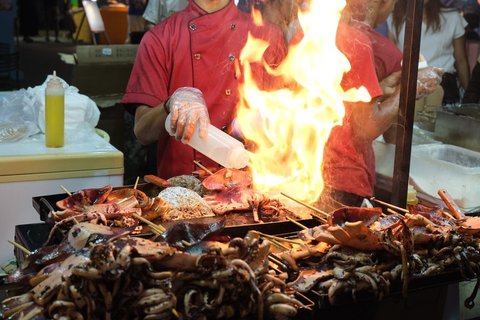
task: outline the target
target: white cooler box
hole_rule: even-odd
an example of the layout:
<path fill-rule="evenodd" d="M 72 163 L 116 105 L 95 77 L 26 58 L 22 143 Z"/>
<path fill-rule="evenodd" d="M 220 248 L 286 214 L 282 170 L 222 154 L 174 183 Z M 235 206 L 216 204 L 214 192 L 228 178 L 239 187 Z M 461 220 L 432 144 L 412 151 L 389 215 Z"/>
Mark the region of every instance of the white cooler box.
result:
<path fill-rule="evenodd" d="M 432 201 L 443 204 L 438 194 L 438 189 L 445 189 L 459 206 L 466 211 L 476 211 L 480 205 L 480 152 L 475 151 L 452 145 L 435 143 L 431 144 L 416 145 L 412 146 L 410 169 L 410 181 L 418 191 L 430 196 Z M 393 173 L 395 146 L 379 141 L 375 141 L 374 146 L 376 161 L 376 168 L 377 174 L 392 179 Z"/>
<path fill-rule="evenodd" d="M 122 153 L 97 134 L 92 134 L 92 137 L 81 142 L 67 144 L 62 148 L 45 148 L 43 139 L 32 139 L 24 142 L 12 143 L 0 143 L 0 201 L 1 205 L 0 244 L 0 264 L 3 264 L 14 257 L 14 247 L 7 242 L 14 239 L 15 225 L 41 222 L 39 214 L 32 206 L 32 197 L 45 195 L 62 193 L 61 185 L 73 192 L 86 188 L 95 188 L 107 185 L 119 186 L 123 185 L 124 166 Z"/>
<path fill-rule="evenodd" d="M 452 145 L 444 144 L 436 144 L 434 145 L 422 145 L 414 146 L 411 157 L 411 161 L 410 178 L 420 191 L 439 199 L 439 197 L 437 193 L 439 189 L 445 189 L 452 197 L 457 204 L 466 211 L 476 210 L 480 205 L 480 153 L 475 151 Z"/>

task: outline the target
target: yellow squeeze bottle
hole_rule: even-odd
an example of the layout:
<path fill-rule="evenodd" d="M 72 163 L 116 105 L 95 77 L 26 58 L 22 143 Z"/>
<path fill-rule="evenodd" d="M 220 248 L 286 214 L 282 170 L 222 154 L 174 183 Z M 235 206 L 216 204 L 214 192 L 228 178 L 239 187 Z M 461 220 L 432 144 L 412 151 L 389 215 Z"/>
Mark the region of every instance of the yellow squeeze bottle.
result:
<path fill-rule="evenodd" d="M 61 82 L 56 76 L 55 70 L 52 79 L 47 84 L 45 91 L 45 132 L 46 146 L 55 148 L 64 146 L 64 107 L 65 103 L 64 94 L 64 89 Z"/>

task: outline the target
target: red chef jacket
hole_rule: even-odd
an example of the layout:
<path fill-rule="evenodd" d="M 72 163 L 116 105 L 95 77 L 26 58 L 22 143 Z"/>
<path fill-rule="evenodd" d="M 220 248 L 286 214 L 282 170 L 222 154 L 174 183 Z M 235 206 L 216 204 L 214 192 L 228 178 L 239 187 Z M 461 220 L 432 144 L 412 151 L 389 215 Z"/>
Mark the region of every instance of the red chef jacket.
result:
<path fill-rule="evenodd" d="M 375 67 L 378 79 L 382 80 L 394 72 L 401 70 L 401 62 L 403 58 L 403 54 L 393 41 L 378 32 L 370 26 L 364 23 L 353 21 L 351 21 L 352 26 L 363 32 L 370 40 L 374 55 Z"/>
<path fill-rule="evenodd" d="M 346 114 L 342 125 L 334 127 L 325 147 L 323 170 L 325 184 L 331 188 L 365 197 L 372 196 L 375 179 L 375 160 L 371 141 L 359 142 L 355 135 L 351 121 L 351 110 L 357 106 L 345 102 Z M 345 91 L 353 87 L 357 88 L 363 86 L 367 89 L 372 99 L 382 95 L 382 90 L 377 79 L 371 42 L 367 36 L 358 30 L 340 22 L 337 33 L 337 47 L 343 52 L 350 62 L 351 70 L 345 74 L 342 80 L 342 86 Z"/>
<path fill-rule="evenodd" d="M 130 78 L 122 102 L 144 104 L 156 108 L 179 87 L 196 87 L 202 91 L 208 108 L 211 123 L 219 129 L 229 125 L 235 116 L 235 107 L 238 101 L 238 89 L 243 77 L 238 66 L 240 53 L 247 40 L 249 31 L 256 38 L 268 40 L 271 44 L 264 54 L 264 59 L 272 66 L 278 65 L 286 53 L 286 45 L 281 30 L 270 25 L 256 26 L 250 15 L 239 10 L 232 0 L 225 8 L 213 13 L 207 13 L 191 0 L 186 9 L 172 15 L 145 34 L 139 47 Z M 217 165 L 189 146 L 170 137 L 158 142 L 157 159 L 157 174 L 162 178 L 191 173 L 195 168 L 193 162 L 194 158 L 207 166 Z M 266 73 L 259 63 L 252 67 L 261 88 L 267 88 L 274 81 Z"/>

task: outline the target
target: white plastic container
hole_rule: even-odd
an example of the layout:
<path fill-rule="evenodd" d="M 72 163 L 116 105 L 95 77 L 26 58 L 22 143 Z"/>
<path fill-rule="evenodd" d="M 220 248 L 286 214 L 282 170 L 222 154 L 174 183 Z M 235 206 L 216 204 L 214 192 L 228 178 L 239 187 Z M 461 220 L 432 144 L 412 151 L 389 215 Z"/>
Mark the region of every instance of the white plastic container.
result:
<path fill-rule="evenodd" d="M 480 153 L 478 152 L 452 145 L 442 144 L 431 144 L 427 145 L 417 145 L 412 148 L 410 171 L 410 177 L 419 190 L 435 198 L 439 198 L 437 193 L 439 189 L 443 189 L 447 190 L 457 204 L 463 209 L 468 210 L 480 206 Z"/>
<path fill-rule="evenodd" d="M 207 136 L 203 139 L 199 137 L 199 128 L 197 127 L 191 139 L 188 144 L 198 151 L 224 167 L 227 168 L 241 169 L 247 166 L 249 161 L 249 155 L 242 143 L 221 130 L 210 124 L 208 128 Z M 165 128 L 172 137 L 174 134 L 171 130 L 170 122 L 171 115 L 168 115 L 165 124 Z"/>

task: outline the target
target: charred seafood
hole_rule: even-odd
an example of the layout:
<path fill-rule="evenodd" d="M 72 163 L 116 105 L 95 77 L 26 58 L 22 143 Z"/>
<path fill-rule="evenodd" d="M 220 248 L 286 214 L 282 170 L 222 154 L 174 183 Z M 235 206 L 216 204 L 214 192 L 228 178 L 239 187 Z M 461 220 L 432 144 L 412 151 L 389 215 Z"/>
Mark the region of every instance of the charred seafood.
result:
<path fill-rule="evenodd" d="M 266 317 L 277 319 L 287 319 L 296 315 L 298 309 L 303 304 L 285 292 L 286 283 L 268 272 L 268 263 L 269 243 L 260 239 L 257 234 L 249 234 L 244 238 L 234 238 L 223 247 L 212 245 L 200 254 L 191 254 L 179 251 L 165 244 L 136 237 L 124 236 L 85 248 L 69 256 L 50 273 L 40 280 L 27 292 L 21 295 L 5 299 L 2 303 L 2 312 L 5 317 L 11 319 L 71 318 L 80 319 L 175 319 L 239 319 L 253 314 L 258 320 Z"/>

